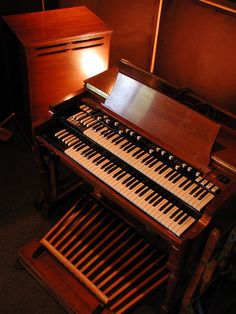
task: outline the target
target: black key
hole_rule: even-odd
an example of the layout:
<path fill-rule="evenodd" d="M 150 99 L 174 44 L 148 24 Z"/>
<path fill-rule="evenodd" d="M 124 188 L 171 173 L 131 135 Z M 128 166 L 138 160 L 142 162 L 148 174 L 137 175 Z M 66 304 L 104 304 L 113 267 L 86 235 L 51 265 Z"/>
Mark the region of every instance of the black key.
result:
<path fill-rule="evenodd" d="M 127 182 L 126 182 L 125 186 L 127 187 L 131 186 L 135 181 L 136 183 L 136 177 L 135 179 L 132 175 L 132 178 L 129 178 L 131 179 Z"/>
<path fill-rule="evenodd" d="M 101 166 L 101 169 L 103 169 L 108 166 L 111 162 L 109 159 L 106 163 Z"/>
<path fill-rule="evenodd" d="M 105 160 L 107 159 L 103 156 L 102 157 L 102 158 L 98 160 L 95 164 L 98 165 L 104 161 Z"/>
<path fill-rule="evenodd" d="M 154 161 L 149 164 L 149 168 L 153 167 L 158 161 L 155 157 Z"/>
<path fill-rule="evenodd" d="M 142 190 L 146 188 L 146 186 L 144 183 L 143 186 L 142 186 L 136 191 L 134 192 L 137 194 L 139 194 Z"/>
<path fill-rule="evenodd" d="M 198 184 L 192 191 L 191 190 L 189 194 L 191 195 L 195 193 L 199 188 Z"/>
<path fill-rule="evenodd" d="M 180 183 L 178 187 L 180 187 L 180 188 L 184 186 L 189 180 L 187 177 L 181 184 Z"/>
<path fill-rule="evenodd" d="M 202 200 L 208 193 L 207 189 L 205 192 L 201 194 L 198 198 L 198 200 Z"/>
<path fill-rule="evenodd" d="M 138 155 L 137 154 L 135 158 L 138 159 L 142 157 L 146 152 L 142 150 Z"/>
<path fill-rule="evenodd" d="M 164 164 L 162 163 L 153 170 L 156 172 L 164 166 Z"/>
<path fill-rule="evenodd" d="M 132 179 L 128 182 L 126 183 L 126 187 L 128 187 L 132 185 L 133 183 L 137 181 L 138 180 L 134 177 L 132 177 Z"/>
<path fill-rule="evenodd" d="M 163 197 L 160 197 L 160 198 L 156 200 L 153 204 L 154 208 L 155 207 L 163 200 Z"/>
<path fill-rule="evenodd" d="M 164 177 L 167 178 L 171 176 L 175 171 L 173 168 L 171 171 L 167 173 Z"/>
<path fill-rule="evenodd" d="M 129 143 L 123 150 L 123 151 L 127 151 L 129 148 L 133 147 L 134 144 L 133 143 Z"/>
<path fill-rule="evenodd" d="M 145 157 L 142 161 L 144 163 L 151 158 L 153 158 L 153 156 L 149 155 Z"/>
<path fill-rule="evenodd" d="M 74 150 L 79 151 L 85 147 L 86 146 L 88 146 L 84 143 L 82 143 L 82 144 L 78 146 L 78 147 Z"/>
<path fill-rule="evenodd" d="M 122 137 L 116 141 L 114 141 L 114 144 L 117 145 L 123 141 L 124 141 L 124 138 Z"/>
<path fill-rule="evenodd" d="M 111 132 L 107 137 L 106 135 L 106 139 L 108 139 L 112 137 L 113 135 L 114 137 L 115 132 Z"/>
<path fill-rule="evenodd" d="M 124 150 L 125 147 L 130 145 L 130 142 L 126 142 L 119 147 L 122 148 Z"/>
<path fill-rule="evenodd" d="M 131 190 L 137 186 L 140 182 L 138 179 L 136 182 L 132 184 L 129 188 Z"/>
<path fill-rule="evenodd" d="M 101 132 L 100 131 L 100 135 L 106 134 L 109 130 L 106 129 Z"/>
<path fill-rule="evenodd" d="M 96 151 L 93 153 L 92 153 L 88 156 L 86 157 L 89 159 L 93 158 L 97 153 Z"/>
<path fill-rule="evenodd" d="M 193 183 L 191 180 L 187 185 L 183 187 L 184 192 L 185 191 L 189 188 L 192 187 L 190 186 L 194 184 Z"/>
<path fill-rule="evenodd" d="M 166 166 L 159 170 L 158 173 L 159 174 L 163 173 L 163 172 L 169 168 L 167 165 Z"/>
<path fill-rule="evenodd" d="M 102 137 L 106 138 L 106 136 L 108 136 L 111 132 L 111 130 L 107 129 L 109 130 L 106 130 L 102 135 L 101 133 Z"/>
<path fill-rule="evenodd" d="M 94 130 L 100 125 L 100 122 L 98 122 L 92 126 L 91 129 Z"/>
<path fill-rule="evenodd" d="M 122 168 L 121 170 L 117 172 L 117 173 L 113 175 L 113 179 L 114 178 L 118 176 L 122 173 L 123 173 L 124 170 Z"/>
<path fill-rule="evenodd" d="M 84 143 L 80 141 L 73 146 L 72 147 L 73 149 L 77 149 L 79 146 L 83 144 Z"/>
<path fill-rule="evenodd" d="M 95 163 L 101 159 L 102 158 L 104 157 L 101 155 L 99 156 L 92 162 Z"/>
<path fill-rule="evenodd" d="M 117 175 L 116 179 L 118 181 L 127 174 L 127 172 L 123 172 L 125 173 L 121 173 L 118 177 Z"/>
<path fill-rule="evenodd" d="M 114 163 L 110 163 L 109 165 L 104 168 L 105 173 L 106 172 L 114 166 Z"/>
<path fill-rule="evenodd" d="M 118 135 L 113 139 L 110 141 L 113 143 L 120 138 L 120 135 Z"/>
<path fill-rule="evenodd" d="M 171 178 L 170 176 L 168 180 L 171 181 L 175 178 L 175 177 L 181 175 L 177 172 L 175 172 L 172 176 L 171 174 Z"/>
<path fill-rule="evenodd" d="M 134 157 L 143 151 L 141 148 L 134 153 L 131 155 Z"/>
<path fill-rule="evenodd" d="M 180 211 L 180 209 L 178 209 L 173 213 L 172 213 L 170 217 L 172 220 L 175 216 L 176 218 L 176 216 Z"/>
<path fill-rule="evenodd" d="M 150 195 L 145 198 L 145 201 L 147 201 L 151 199 L 155 194 L 156 196 L 156 192 L 154 190 Z"/>
<path fill-rule="evenodd" d="M 159 196 L 160 198 L 160 195 L 156 193 L 155 193 L 154 197 L 152 197 L 149 201 L 150 205 L 151 204 L 155 201 L 156 201 Z"/>
<path fill-rule="evenodd" d="M 90 148 L 92 147 L 90 147 L 88 148 L 81 153 L 81 155 L 86 155 L 86 153 L 90 152 L 92 150 L 93 151 L 93 149 Z"/>
<path fill-rule="evenodd" d="M 118 167 L 117 165 L 114 165 L 112 168 L 107 171 L 108 174 L 109 172 L 109 174 L 116 170 Z"/>
<path fill-rule="evenodd" d="M 165 209 L 165 208 L 169 206 L 169 203 L 167 202 L 158 209 L 161 211 Z"/>
<path fill-rule="evenodd" d="M 127 152 L 128 153 L 132 152 L 136 147 L 134 144 L 133 146 L 128 149 Z"/>
<path fill-rule="evenodd" d="M 183 224 L 186 219 L 190 217 L 187 215 L 181 219 L 178 223 L 179 225 Z"/>
<path fill-rule="evenodd" d="M 143 191 L 139 193 L 139 195 L 140 197 L 144 195 L 146 192 L 150 190 L 149 186 L 148 188 L 147 186 Z"/>
<path fill-rule="evenodd" d="M 88 154 L 85 156 L 89 159 L 97 154 L 97 151 L 93 150 Z"/>
<path fill-rule="evenodd" d="M 198 197 L 203 191 L 204 189 L 203 188 L 201 189 L 194 194 L 194 197 Z"/>
<path fill-rule="evenodd" d="M 170 203 L 168 207 L 162 212 L 165 214 L 167 214 L 175 205 L 172 203 Z"/>
<path fill-rule="evenodd" d="M 182 177 L 181 173 L 179 176 L 175 177 L 174 181 L 173 179 L 172 181 L 173 183 L 177 183 Z"/>
<path fill-rule="evenodd" d="M 98 126 L 93 128 L 94 131 L 97 132 L 103 128 L 104 126 L 104 125 L 99 123 L 99 125 Z"/>
<path fill-rule="evenodd" d="M 146 165 L 148 165 L 154 161 L 155 159 L 152 155 L 151 158 L 146 161 L 145 164 Z"/>
<path fill-rule="evenodd" d="M 174 219 L 175 223 L 176 222 L 184 215 L 184 212 L 182 212 L 178 214 Z"/>
<path fill-rule="evenodd" d="M 131 175 L 129 177 L 122 181 L 122 184 L 127 184 L 125 183 L 129 182 L 130 179 L 134 177 Z"/>

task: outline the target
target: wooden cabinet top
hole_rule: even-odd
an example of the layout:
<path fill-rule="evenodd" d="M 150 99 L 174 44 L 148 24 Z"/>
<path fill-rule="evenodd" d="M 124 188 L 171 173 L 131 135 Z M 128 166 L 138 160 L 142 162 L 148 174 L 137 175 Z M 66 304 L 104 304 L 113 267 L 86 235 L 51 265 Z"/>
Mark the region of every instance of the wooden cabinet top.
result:
<path fill-rule="evenodd" d="M 23 45 L 29 47 L 34 47 L 38 45 L 46 44 L 52 42 L 60 42 L 60 39 L 72 40 L 78 37 L 86 37 L 98 34 L 110 33 L 112 31 L 110 27 L 105 24 L 103 20 L 102 20 L 84 6 L 61 9 L 13 15 L 3 16 L 5 21 L 14 32 Z"/>

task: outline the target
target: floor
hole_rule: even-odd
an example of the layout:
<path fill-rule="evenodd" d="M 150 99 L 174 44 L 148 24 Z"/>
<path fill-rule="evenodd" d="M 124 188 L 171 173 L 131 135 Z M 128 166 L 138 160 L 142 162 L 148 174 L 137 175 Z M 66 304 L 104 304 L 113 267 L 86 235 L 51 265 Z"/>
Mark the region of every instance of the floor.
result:
<path fill-rule="evenodd" d="M 19 313 L 30 313 L 41 314 L 39 313 L 61 314 L 66 312 L 54 300 L 31 276 L 28 272 L 21 268 L 17 260 L 17 255 L 18 249 L 34 238 L 40 239 L 51 226 L 51 222 L 42 216 L 40 212 L 35 209 L 34 202 L 41 190 L 41 183 L 38 169 L 35 163 L 31 152 L 15 125 L 9 125 L 15 133 L 12 139 L 6 143 L 0 143 L 0 245 L 0 250 L 1 254 L 0 263 L 0 313 L 8 314 Z"/>

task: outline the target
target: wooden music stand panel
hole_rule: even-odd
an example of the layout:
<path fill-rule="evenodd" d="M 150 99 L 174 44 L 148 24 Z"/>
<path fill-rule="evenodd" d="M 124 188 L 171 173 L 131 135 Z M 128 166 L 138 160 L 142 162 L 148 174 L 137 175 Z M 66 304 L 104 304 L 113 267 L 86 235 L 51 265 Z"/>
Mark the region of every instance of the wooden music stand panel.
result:
<path fill-rule="evenodd" d="M 135 128 L 137 124 L 142 132 L 146 132 L 148 137 L 158 144 L 164 146 L 164 148 L 173 152 L 179 157 L 186 161 L 188 160 L 192 165 L 205 172 L 210 163 L 210 158 L 213 145 L 220 128 L 220 125 L 187 107 L 143 84 L 121 73 L 119 73 L 111 94 L 107 99 L 104 107 L 121 117 Z"/>

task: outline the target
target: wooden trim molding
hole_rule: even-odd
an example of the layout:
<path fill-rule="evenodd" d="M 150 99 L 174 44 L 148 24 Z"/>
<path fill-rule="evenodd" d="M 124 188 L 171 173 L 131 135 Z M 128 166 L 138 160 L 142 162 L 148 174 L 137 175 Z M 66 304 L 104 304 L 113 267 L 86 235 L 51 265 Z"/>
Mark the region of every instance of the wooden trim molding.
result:
<path fill-rule="evenodd" d="M 157 46 L 159 31 L 161 15 L 163 3 L 163 0 L 160 0 L 158 8 L 158 12 L 157 15 L 155 28 L 154 35 L 154 40 L 152 53 L 151 60 L 150 68 L 150 72 L 153 73 L 155 65 L 156 56 Z"/>
<path fill-rule="evenodd" d="M 218 8 L 221 9 L 234 13 L 236 13 L 236 5 L 232 3 L 231 3 L 228 1 L 215 1 L 203 0 L 199 0 L 199 1 L 210 5 Z"/>

